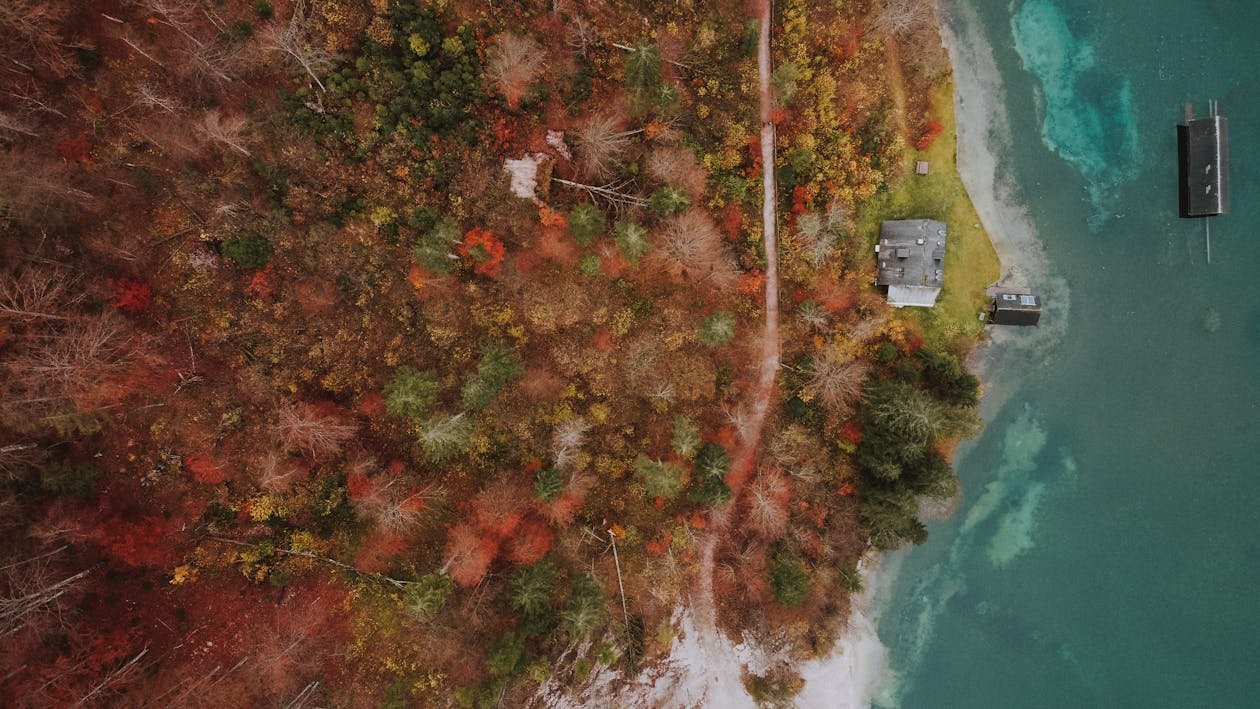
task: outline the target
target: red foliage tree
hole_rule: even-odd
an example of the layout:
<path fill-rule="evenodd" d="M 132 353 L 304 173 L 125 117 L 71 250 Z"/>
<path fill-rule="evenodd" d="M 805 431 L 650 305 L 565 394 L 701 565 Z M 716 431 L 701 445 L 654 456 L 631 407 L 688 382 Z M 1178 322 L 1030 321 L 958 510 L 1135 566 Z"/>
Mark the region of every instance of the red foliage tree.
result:
<path fill-rule="evenodd" d="M 450 577 L 462 587 L 471 587 L 479 583 L 485 575 L 498 552 L 500 541 L 485 535 L 468 523 L 460 523 L 453 528 L 449 537 L 446 550 L 448 561 L 445 568 Z"/>
<path fill-rule="evenodd" d="M 89 161 L 90 157 L 91 146 L 85 133 L 81 132 L 72 137 L 53 142 L 53 146 L 59 155 L 67 161 L 85 163 Z"/>
<path fill-rule="evenodd" d="M 851 420 L 844 424 L 840 432 L 841 438 L 853 444 L 860 444 L 862 440 L 862 433 L 858 424 Z"/>
<path fill-rule="evenodd" d="M 506 252 L 504 245 L 488 230 L 474 228 L 465 234 L 463 241 L 457 248 L 459 255 L 468 258 L 472 262 L 474 273 L 481 275 L 497 276 Z"/>
<path fill-rule="evenodd" d="M 161 520 L 153 517 L 145 517 L 138 519 L 127 519 L 120 515 L 108 519 L 95 530 L 95 536 L 107 555 L 129 566 L 138 567 L 158 567 L 168 565 L 173 558 Z"/>
<path fill-rule="evenodd" d="M 406 543 L 404 539 L 396 534 L 387 530 L 375 529 L 364 540 L 355 554 L 354 565 L 357 570 L 364 573 L 379 573 L 387 569 L 392 559 L 405 549 Z"/>
<path fill-rule="evenodd" d="M 227 473 L 218 463 L 208 457 L 190 455 L 183 458 L 183 465 L 193 476 L 199 482 L 212 485 L 224 482 L 227 478 Z"/>
<path fill-rule="evenodd" d="M 138 280 L 124 277 L 114 282 L 113 287 L 115 295 L 114 306 L 120 310 L 134 314 L 148 309 L 151 304 L 151 289 L 148 283 Z"/>
<path fill-rule="evenodd" d="M 508 559 L 519 564 L 532 564 L 542 559 L 551 549 L 554 543 L 554 533 L 547 525 L 540 520 L 531 518 L 518 528 L 515 534 L 507 540 L 506 545 Z"/>

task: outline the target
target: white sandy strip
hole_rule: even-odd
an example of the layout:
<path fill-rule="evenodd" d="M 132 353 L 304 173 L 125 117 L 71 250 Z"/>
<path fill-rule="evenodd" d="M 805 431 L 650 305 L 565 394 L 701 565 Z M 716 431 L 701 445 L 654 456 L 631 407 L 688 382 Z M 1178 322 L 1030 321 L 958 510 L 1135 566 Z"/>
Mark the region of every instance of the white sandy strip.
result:
<path fill-rule="evenodd" d="M 794 703 L 802 709 L 863 709 L 870 707 L 877 691 L 885 682 L 888 669 L 886 651 L 876 632 L 877 620 L 885 605 L 896 570 L 885 565 L 885 557 L 873 553 L 862 560 L 858 567 L 864 579 L 864 591 L 854 597 L 847 630 L 827 657 L 807 662 L 796 668 L 806 683 Z"/>

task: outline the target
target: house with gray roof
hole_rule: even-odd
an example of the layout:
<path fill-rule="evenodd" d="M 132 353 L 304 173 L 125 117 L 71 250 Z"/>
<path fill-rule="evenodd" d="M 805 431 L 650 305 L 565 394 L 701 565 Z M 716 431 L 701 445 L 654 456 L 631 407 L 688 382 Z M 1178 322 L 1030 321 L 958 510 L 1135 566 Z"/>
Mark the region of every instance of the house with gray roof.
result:
<path fill-rule="evenodd" d="M 887 301 L 895 307 L 933 307 L 943 285 L 943 279 L 947 228 L 945 223 L 932 220 L 894 220 L 881 223 L 879 242 L 876 247 L 878 285 L 887 287 Z"/>

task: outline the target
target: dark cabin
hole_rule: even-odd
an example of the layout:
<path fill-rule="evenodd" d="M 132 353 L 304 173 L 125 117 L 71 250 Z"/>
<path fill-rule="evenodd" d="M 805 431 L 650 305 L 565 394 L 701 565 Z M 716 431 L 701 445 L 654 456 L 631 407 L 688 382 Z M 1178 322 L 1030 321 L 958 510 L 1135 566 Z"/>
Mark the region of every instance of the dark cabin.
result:
<path fill-rule="evenodd" d="M 1038 296 L 1025 289 L 1014 289 L 1004 288 L 995 290 L 993 294 L 994 299 L 990 314 L 989 323 L 997 325 L 1032 326 L 1038 325 L 1041 314 L 1041 302 Z"/>
<path fill-rule="evenodd" d="M 1215 114 L 1215 105 L 1213 101 L 1213 116 L 1195 119 L 1188 105 L 1186 123 L 1178 126 L 1178 140 L 1180 171 L 1180 216 L 1188 218 L 1212 216 L 1229 212 L 1229 140 L 1227 119 Z"/>

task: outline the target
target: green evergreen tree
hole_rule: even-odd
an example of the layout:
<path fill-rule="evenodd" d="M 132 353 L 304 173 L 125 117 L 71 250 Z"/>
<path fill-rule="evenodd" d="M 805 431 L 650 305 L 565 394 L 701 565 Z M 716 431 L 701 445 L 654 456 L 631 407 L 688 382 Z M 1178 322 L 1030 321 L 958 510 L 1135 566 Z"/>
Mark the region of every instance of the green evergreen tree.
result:
<path fill-rule="evenodd" d="M 710 346 L 720 345 L 730 341 L 734 337 L 736 326 L 736 318 L 732 313 L 725 311 L 717 311 L 704 318 L 701 322 L 698 333 L 698 338 L 701 343 Z"/>
<path fill-rule="evenodd" d="M 686 210 L 691 204 L 690 199 L 680 187 L 673 185 L 664 185 L 654 191 L 650 197 L 648 206 L 650 211 L 659 216 L 673 216 Z"/>
<path fill-rule="evenodd" d="M 429 413 L 435 402 L 441 387 L 432 372 L 420 372 L 407 366 L 401 366 L 396 371 L 394 376 L 386 385 L 384 392 L 387 413 L 417 421 L 423 420 Z"/>
<path fill-rule="evenodd" d="M 523 366 L 509 345 L 503 342 L 493 341 L 487 343 L 482 347 L 481 356 L 476 373 L 466 381 L 462 391 L 462 405 L 466 410 L 477 411 L 485 408 L 496 400 L 506 384 L 518 378 L 523 373 Z"/>
<path fill-rule="evenodd" d="M 633 222 L 619 221 L 614 224 L 614 242 L 621 254 L 632 264 L 636 264 L 649 248 L 646 229 Z"/>
<path fill-rule="evenodd" d="M 808 596 L 809 586 L 809 576 L 799 558 L 784 547 L 780 546 L 772 550 L 768 566 L 769 582 L 776 601 L 786 606 L 800 607 Z"/>
<path fill-rule="evenodd" d="M 661 497 L 667 499 L 674 499 L 682 488 L 685 470 L 676 465 L 659 461 L 654 461 L 641 454 L 636 459 L 634 465 L 634 477 L 643 483 L 649 497 Z"/>
<path fill-rule="evenodd" d="M 597 237 L 604 233 L 606 224 L 606 218 L 604 213 L 597 205 L 590 203 L 584 203 L 576 206 L 568 215 L 568 229 L 576 242 L 584 246 L 588 245 Z"/>
<path fill-rule="evenodd" d="M 701 444 L 700 430 L 688 417 L 681 415 L 675 415 L 674 420 L 672 447 L 683 458 L 691 459 L 695 456 Z"/>
<path fill-rule="evenodd" d="M 573 640 L 581 640 L 587 638 L 604 623 L 607 617 L 604 595 L 602 589 L 594 578 L 586 574 L 580 574 L 573 577 L 570 583 L 570 596 L 561 615 L 562 628 L 566 635 Z"/>
<path fill-rule="evenodd" d="M 418 425 L 417 433 L 420 444 L 429 460 L 434 463 L 440 464 L 459 454 L 466 452 L 474 429 L 474 420 L 463 412 L 453 416 L 439 414 L 429 418 Z"/>

